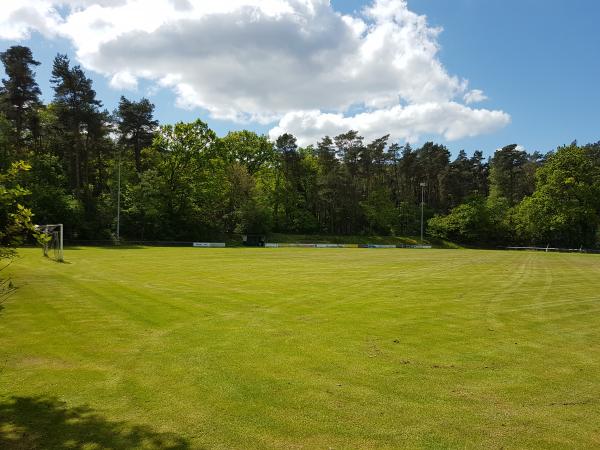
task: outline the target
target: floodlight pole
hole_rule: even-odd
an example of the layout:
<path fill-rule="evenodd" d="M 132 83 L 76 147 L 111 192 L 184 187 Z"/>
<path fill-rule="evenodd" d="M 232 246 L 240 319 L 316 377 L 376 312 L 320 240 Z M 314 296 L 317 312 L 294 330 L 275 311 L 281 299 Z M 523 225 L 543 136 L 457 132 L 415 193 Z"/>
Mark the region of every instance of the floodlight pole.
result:
<path fill-rule="evenodd" d="M 117 245 L 120 244 L 120 210 L 121 188 L 121 153 L 119 150 L 118 165 L 118 187 L 117 210 L 117 222 L 116 235 Z"/>
<path fill-rule="evenodd" d="M 425 244 L 424 243 L 424 192 L 426 185 L 425 181 L 420 183 L 421 191 L 421 241 L 421 245 Z"/>

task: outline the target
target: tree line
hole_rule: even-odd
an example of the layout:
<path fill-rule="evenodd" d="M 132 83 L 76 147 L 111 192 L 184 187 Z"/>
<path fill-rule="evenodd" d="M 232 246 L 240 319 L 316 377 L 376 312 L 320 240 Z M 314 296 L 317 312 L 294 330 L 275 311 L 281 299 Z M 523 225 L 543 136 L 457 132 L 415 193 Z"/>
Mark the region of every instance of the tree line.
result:
<path fill-rule="evenodd" d="M 236 131 L 219 138 L 203 121 L 162 125 L 154 118 L 154 105 L 148 100 L 132 101 L 122 96 L 116 111 L 106 111 L 93 88 L 92 80 L 65 55 L 57 55 L 53 62 L 51 83 L 54 94 L 51 103 L 43 104 L 34 71 L 38 64 L 28 47 L 13 46 L 0 54 L 7 75 L 0 87 L 0 179 L 3 190 L 18 189 L 19 202 L 3 200 L 1 216 L 3 230 L 9 228 L 17 204 L 32 212 L 35 223 L 64 223 L 67 238 L 85 240 L 111 239 L 115 237 L 117 202 L 121 207 L 120 236 L 132 240 L 187 240 L 210 239 L 229 233 L 266 234 L 270 232 L 345 235 L 371 234 L 406 236 L 419 235 L 422 194 L 428 235 L 433 237 L 481 245 L 536 244 L 585 247 L 598 245 L 600 216 L 600 143 L 580 146 L 575 142 L 548 154 L 529 153 L 514 145 L 505 146 L 487 160 L 480 150 L 470 155 L 461 150 L 454 159 L 446 146 L 429 142 L 419 147 L 391 142 L 388 135 L 368 142 L 355 130 L 302 147 L 290 133 L 274 140 L 248 130 Z M 122 194 L 118 199 L 119 178 Z"/>

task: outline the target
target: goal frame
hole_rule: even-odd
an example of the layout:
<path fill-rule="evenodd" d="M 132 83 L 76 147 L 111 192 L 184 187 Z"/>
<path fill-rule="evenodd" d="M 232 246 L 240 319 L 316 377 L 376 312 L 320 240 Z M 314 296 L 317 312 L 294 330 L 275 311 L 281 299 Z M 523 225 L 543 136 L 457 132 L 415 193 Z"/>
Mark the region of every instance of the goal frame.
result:
<path fill-rule="evenodd" d="M 57 260 L 59 262 L 64 262 L 64 229 L 63 224 L 45 224 L 41 225 L 37 225 L 37 229 L 43 233 L 48 234 L 52 233 L 58 229 L 59 231 L 58 255 Z M 44 256 L 48 257 L 48 247 L 46 243 L 43 248 Z"/>

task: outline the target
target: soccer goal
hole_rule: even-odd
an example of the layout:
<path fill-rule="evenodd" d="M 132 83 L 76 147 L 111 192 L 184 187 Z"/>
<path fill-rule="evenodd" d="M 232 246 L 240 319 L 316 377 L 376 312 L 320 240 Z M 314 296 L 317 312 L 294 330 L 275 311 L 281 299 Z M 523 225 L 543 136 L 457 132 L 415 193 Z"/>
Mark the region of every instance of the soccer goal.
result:
<path fill-rule="evenodd" d="M 39 225 L 36 227 L 38 231 L 46 237 L 43 243 L 43 253 L 45 257 L 51 258 L 59 262 L 64 262 L 63 247 L 63 224 L 50 224 L 46 225 Z"/>

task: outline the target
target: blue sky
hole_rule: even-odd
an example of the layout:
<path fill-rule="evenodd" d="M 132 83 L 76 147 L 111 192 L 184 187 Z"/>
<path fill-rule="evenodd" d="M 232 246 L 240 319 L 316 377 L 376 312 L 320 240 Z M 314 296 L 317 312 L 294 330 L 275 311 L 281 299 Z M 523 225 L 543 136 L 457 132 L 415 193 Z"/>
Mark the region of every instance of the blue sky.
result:
<path fill-rule="evenodd" d="M 479 148 L 488 154 L 502 145 L 517 143 L 529 150 L 547 151 L 576 139 L 582 143 L 600 140 L 600 85 L 600 34 L 595 31 L 600 14 L 600 2 L 589 0 L 451 0 L 409 0 L 407 9 L 419 15 L 427 15 L 427 26 L 444 28 L 436 39 L 441 49 L 436 57 L 450 75 L 468 79 L 470 88 L 483 90 L 488 99 L 472 107 L 503 111 L 510 115 L 510 123 L 491 132 L 472 137 L 463 136 L 450 140 L 444 134 L 420 132 L 417 144 L 429 139 L 444 143 L 455 153 L 461 148 L 471 152 Z M 176 97 L 171 86 L 157 89 L 155 81 L 139 77 L 136 91 L 122 90 L 110 86 L 110 76 L 102 75 L 87 67 L 98 63 L 83 62 L 87 73 L 93 80 L 98 96 L 110 111 L 115 107 L 122 92 L 129 98 L 139 98 L 153 91 L 151 99 L 156 105 L 156 116 L 163 123 L 193 120 L 199 116 L 220 134 L 236 129 L 247 128 L 266 134 L 277 124 L 277 119 L 265 124 L 253 119 L 245 123 L 214 118 L 222 113 L 210 113 L 203 107 L 184 109 L 175 105 Z M 46 100 L 50 100 L 52 93 L 49 82 L 52 58 L 59 52 L 66 53 L 76 62 L 76 45 L 72 39 L 63 35 L 43 36 L 32 27 L 29 38 L 0 40 L 0 47 L 5 48 L 16 43 L 31 46 L 35 57 L 43 64 L 37 69 L 38 80 Z M 332 0 L 332 6 L 336 11 L 357 15 L 369 2 L 354 0 Z M 323 105 L 322 112 L 333 111 L 328 105 Z M 256 113 L 255 109 L 249 109 L 247 114 Z M 343 114 L 352 114 L 348 109 Z"/>
<path fill-rule="evenodd" d="M 576 139 L 582 143 L 600 141 L 600 62 L 600 34 L 594 31 L 600 18 L 600 2 L 593 0 L 415 0 L 410 3 L 412 9 L 427 15 L 433 26 L 443 26 L 441 58 L 449 71 L 463 74 L 474 84 L 483 86 L 492 104 L 511 113 L 513 123 L 493 135 L 453 143 L 452 147 L 492 149 L 504 143 L 517 142 L 531 150 L 547 151 Z"/>

